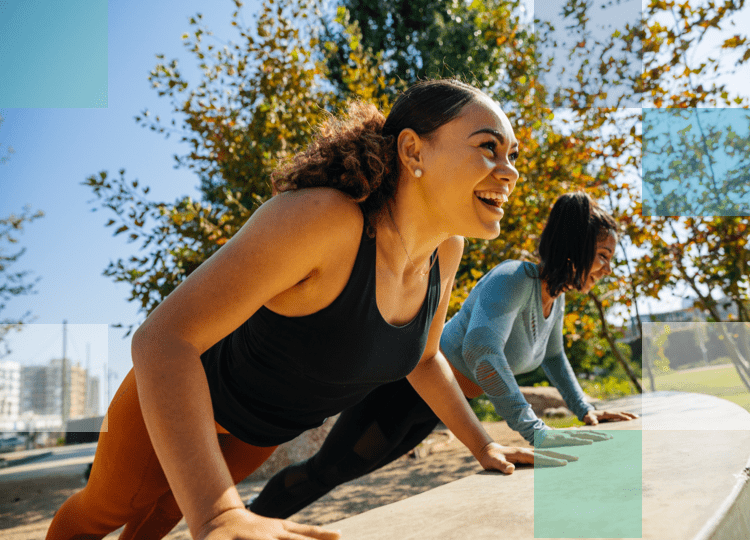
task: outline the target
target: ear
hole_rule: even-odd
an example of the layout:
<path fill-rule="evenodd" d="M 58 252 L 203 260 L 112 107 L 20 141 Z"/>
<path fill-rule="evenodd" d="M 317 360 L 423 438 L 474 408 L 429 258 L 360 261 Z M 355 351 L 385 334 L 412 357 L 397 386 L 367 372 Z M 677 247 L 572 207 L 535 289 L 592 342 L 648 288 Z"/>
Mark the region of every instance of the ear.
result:
<path fill-rule="evenodd" d="M 415 171 L 424 169 L 424 164 L 421 152 L 425 143 L 416 132 L 409 128 L 405 128 L 399 135 L 397 141 L 397 149 L 400 163 L 409 176 L 416 176 Z"/>

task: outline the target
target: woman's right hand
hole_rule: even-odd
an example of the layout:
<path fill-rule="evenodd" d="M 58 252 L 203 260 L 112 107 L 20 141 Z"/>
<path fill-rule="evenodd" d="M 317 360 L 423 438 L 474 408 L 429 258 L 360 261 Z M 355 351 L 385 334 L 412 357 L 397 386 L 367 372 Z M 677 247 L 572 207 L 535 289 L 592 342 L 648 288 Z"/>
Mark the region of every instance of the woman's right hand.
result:
<path fill-rule="evenodd" d="M 576 430 L 566 430 L 548 429 L 544 439 L 541 445 L 537 445 L 537 448 L 547 448 L 584 445 L 590 445 L 594 442 L 611 439 L 612 437 L 603 432 Z"/>
<path fill-rule="evenodd" d="M 303 525 L 285 520 L 263 517 L 253 513 L 243 508 L 234 508 L 220 514 L 204 525 L 195 536 L 195 540 L 307 540 L 311 539 L 320 540 L 337 540 L 341 537 L 340 532 L 327 530 L 317 526 Z"/>

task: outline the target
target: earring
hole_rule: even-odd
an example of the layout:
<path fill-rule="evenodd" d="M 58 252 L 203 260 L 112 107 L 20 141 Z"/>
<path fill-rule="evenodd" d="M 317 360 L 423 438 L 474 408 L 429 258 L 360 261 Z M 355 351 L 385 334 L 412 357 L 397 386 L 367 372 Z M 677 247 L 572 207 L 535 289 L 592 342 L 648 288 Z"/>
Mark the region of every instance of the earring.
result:
<path fill-rule="evenodd" d="M 423 173 L 421 169 L 415 169 L 414 172 L 414 176 L 417 178 L 421 178 Z"/>

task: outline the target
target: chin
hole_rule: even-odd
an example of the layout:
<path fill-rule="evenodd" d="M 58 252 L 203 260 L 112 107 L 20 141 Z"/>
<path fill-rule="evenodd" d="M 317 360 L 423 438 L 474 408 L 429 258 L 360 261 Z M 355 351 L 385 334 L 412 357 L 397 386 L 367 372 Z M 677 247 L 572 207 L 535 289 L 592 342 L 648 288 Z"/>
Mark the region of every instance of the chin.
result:
<path fill-rule="evenodd" d="M 481 228 L 477 228 L 470 234 L 461 235 L 467 237 L 488 240 L 492 240 L 498 238 L 501 232 L 501 227 L 499 221 L 490 224 L 486 224 Z"/>

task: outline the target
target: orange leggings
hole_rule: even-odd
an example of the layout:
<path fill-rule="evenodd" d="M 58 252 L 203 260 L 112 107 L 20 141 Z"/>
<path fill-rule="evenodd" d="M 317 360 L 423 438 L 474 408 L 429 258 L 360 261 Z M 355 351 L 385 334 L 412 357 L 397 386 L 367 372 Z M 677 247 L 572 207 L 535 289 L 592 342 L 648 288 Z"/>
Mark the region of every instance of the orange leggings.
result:
<path fill-rule="evenodd" d="M 112 400 L 100 434 L 92 469 L 86 487 L 69 498 L 56 513 L 47 535 L 47 540 L 90 540 L 99 539 L 126 524 L 120 540 L 163 538 L 173 529 L 182 517 L 150 441 L 141 412 L 134 373 L 131 369 Z M 242 481 L 271 455 L 275 447 L 256 447 L 245 443 L 230 434 L 217 423 L 217 434 L 223 455 L 235 483 Z"/>

